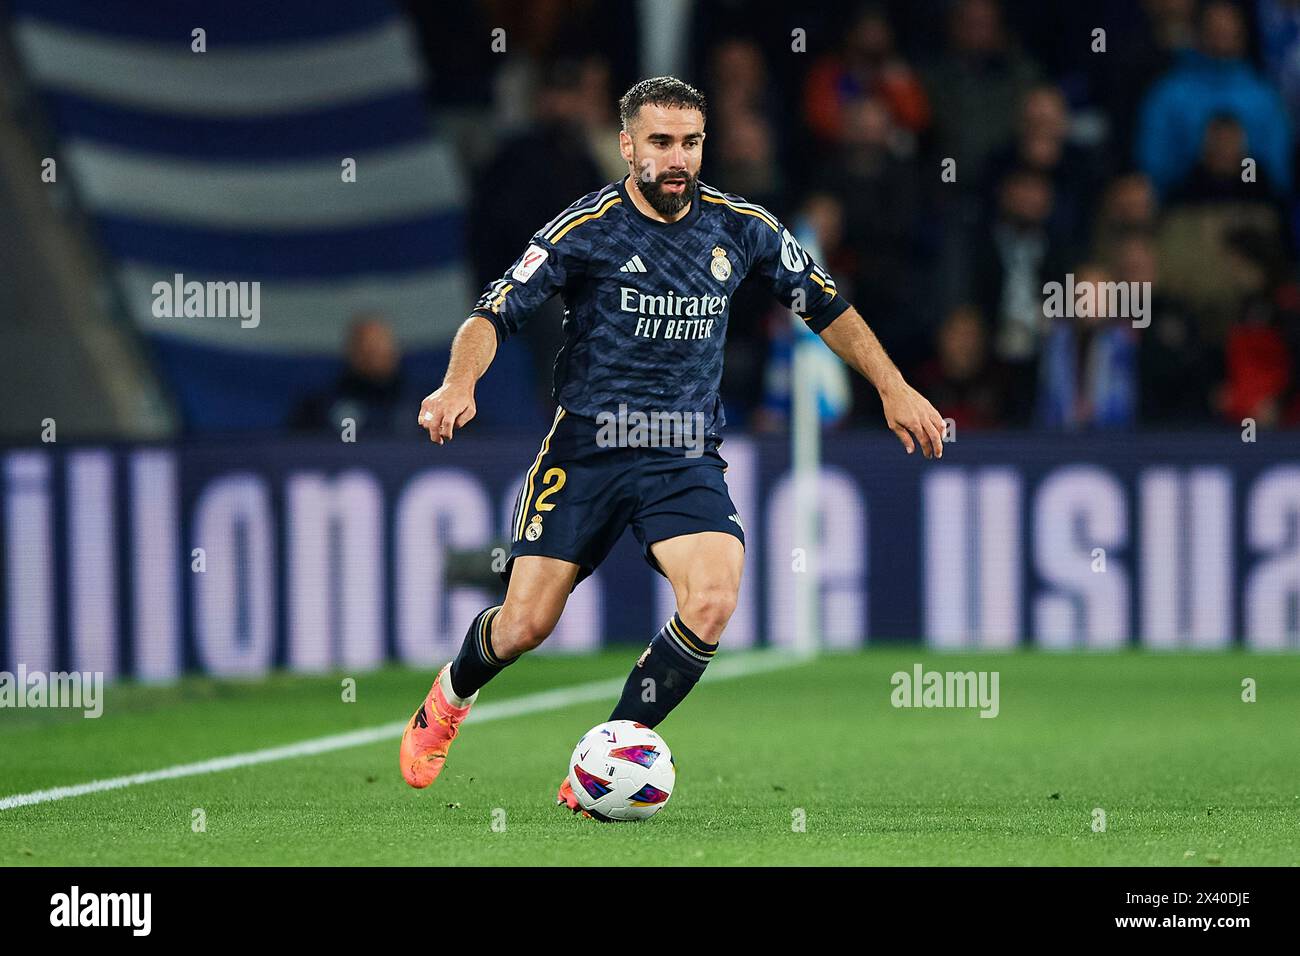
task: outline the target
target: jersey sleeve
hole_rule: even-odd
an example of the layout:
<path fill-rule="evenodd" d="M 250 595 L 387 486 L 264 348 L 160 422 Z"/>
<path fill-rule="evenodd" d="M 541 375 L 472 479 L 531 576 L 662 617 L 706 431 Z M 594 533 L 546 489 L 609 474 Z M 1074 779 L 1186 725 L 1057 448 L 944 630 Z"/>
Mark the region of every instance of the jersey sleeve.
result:
<path fill-rule="evenodd" d="M 849 308 L 849 304 L 837 290 L 835 282 L 826 270 L 816 263 L 785 226 L 775 219 L 769 221 L 764 217 L 754 217 L 756 221 L 750 226 L 759 243 L 753 273 L 767 285 L 774 297 L 801 317 L 811 331 L 819 333 Z"/>
<path fill-rule="evenodd" d="M 501 278 L 488 284 L 471 312 L 492 322 L 496 330 L 499 344 L 522 328 L 532 313 L 563 288 L 574 265 L 571 251 L 562 252 L 539 232 Z"/>

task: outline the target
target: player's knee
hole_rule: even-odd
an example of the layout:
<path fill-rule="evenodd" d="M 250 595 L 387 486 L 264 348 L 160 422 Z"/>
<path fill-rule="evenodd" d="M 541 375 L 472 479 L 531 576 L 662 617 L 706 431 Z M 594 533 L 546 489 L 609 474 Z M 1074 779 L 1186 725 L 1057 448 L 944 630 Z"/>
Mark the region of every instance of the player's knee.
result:
<path fill-rule="evenodd" d="M 715 642 L 734 612 L 737 604 L 737 594 L 735 589 L 723 586 L 701 588 L 690 592 L 681 613 L 687 624 L 703 638 L 711 642 Z"/>
<path fill-rule="evenodd" d="M 554 628 L 554 622 L 544 616 L 528 610 L 517 613 L 508 608 L 504 608 L 493 623 L 492 634 L 493 647 L 502 658 L 511 658 L 534 649 L 544 642 Z"/>

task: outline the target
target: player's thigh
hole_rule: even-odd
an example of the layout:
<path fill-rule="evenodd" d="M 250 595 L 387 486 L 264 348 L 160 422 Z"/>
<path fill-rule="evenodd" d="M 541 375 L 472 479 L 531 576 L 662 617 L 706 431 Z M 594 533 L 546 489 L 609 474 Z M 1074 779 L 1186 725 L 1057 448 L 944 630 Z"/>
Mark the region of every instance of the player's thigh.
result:
<path fill-rule="evenodd" d="M 579 569 L 574 584 L 581 581 L 602 563 L 627 525 L 636 503 L 635 475 L 629 467 L 629 455 L 621 449 L 601 447 L 595 422 L 567 414 L 559 418 L 538 459 L 525 478 L 513 520 L 513 538 L 510 549 L 511 561 L 503 575 L 512 578 L 514 564 L 525 557 L 546 557 L 576 564 Z"/>
<path fill-rule="evenodd" d="M 572 562 L 551 557 L 532 555 L 520 555 L 514 559 L 506 595 L 501 611 L 492 624 L 494 648 L 510 656 L 536 646 L 548 636 L 558 622 L 577 578 L 579 566 Z"/>
<path fill-rule="evenodd" d="M 692 608 L 704 610 L 710 618 L 729 617 L 737 599 L 744 566 L 744 548 L 740 540 L 732 534 L 713 530 L 676 536 L 655 542 L 650 547 L 651 553 L 672 585 L 679 610 L 685 611 Z"/>

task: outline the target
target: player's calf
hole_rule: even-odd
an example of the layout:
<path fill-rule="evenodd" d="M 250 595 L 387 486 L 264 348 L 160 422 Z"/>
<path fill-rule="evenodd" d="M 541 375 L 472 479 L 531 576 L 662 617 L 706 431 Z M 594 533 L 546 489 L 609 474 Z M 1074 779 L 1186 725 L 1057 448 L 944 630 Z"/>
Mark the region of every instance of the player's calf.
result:
<path fill-rule="evenodd" d="M 519 607 L 520 602 L 513 602 L 508 598 L 505 605 L 487 609 L 479 615 L 471 625 L 460 650 L 451 665 L 449 676 L 452 691 L 458 698 L 467 698 L 476 693 L 503 670 L 525 653 L 538 647 L 553 630 L 555 621 L 530 609 Z"/>
<path fill-rule="evenodd" d="M 524 555 L 514 558 L 504 605 L 484 611 L 471 626 L 450 671 L 450 681 L 457 695 L 467 697 L 475 693 L 523 654 L 536 648 L 551 634 L 559 620 L 579 569 L 574 563 L 548 557 Z"/>
<path fill-rule="evenodd" d="M 507 659 L 512 660 L 539 647 L 552 632 L 557 622 L 549 615 L 533 607 L 523 606 L 522 602 L 508 602 L 494 623 L 493 634 L 493 645 L 496 653 Z"/>
<path fill-rule="evenodd" d="M 457 699 L 468 699 L 516 659 L 517 655 L 500 652 L 496 638 L 497 622 L 505 610 L 504 606 L 497 606 L 483 610 L 471 624 L 456 657 L 452 662 L 448 674 L 451 692 Z"/>
<path fill-rule="evenodd" d="M 609 719 L 614 720 L 627 719 L 654 728 L 686 697 L 702 675 L 717 650 L 717 641 L 707 641 L 686 625 L 680 612 L 672 617 L 651 642 L 635 665 L 626 682 L 619 701 Z"/>
<path fill-rule="evenodd" d="M 652 546 L 653 555 L 673 585 L 679 610 L 661 629 L 630 673 L 610 720 L 627 719 L 655 728 L 691 691 L 718 650 L 718 642 L 736 606 L 743 564 L 743 542 L 735 536 L 718 532 L 702 532 L 661 540 Z"/>

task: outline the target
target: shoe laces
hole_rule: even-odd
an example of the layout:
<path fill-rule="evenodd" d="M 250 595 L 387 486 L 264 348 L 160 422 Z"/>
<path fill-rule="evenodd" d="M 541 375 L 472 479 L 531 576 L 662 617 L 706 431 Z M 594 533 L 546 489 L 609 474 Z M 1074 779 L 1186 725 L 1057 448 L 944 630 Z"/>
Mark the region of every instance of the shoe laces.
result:
<path fill-rule="evenodd" d="M 433 718 L 447 729 L 449 739 L 453 739 L 458 733 L 460 720 L 454 715 L 443 711 L 438 705 L 438 696 L 435 692 L 431 697 L 431 705 L 430 710 Z"/>

